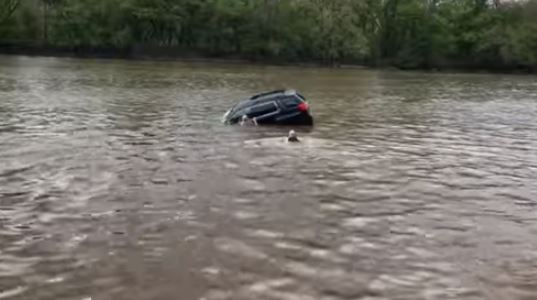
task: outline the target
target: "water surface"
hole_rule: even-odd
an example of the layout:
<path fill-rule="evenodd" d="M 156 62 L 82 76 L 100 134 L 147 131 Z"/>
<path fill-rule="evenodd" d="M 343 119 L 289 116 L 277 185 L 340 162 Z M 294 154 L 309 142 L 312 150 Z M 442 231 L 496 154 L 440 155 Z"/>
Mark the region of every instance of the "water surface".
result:
<path fill-rule="evenodd" d="M 0 299 L 117 299 L 291 300 L 392 299 L 535 299 L 537 292 L 537 102 L 537 81 L 531 76 L 413 73 L 367 70 L 343 70 L 192 63 L 86 60 L 0 56 Z M 246 128 L 222 126 L 220 117 L 231 104 L 253 93 L 280 87 L 298 88 L 310 101 L 317 124 L 312 130 L 296 129 L 308 143 L 288 146 L 279 142 L 289 128 Z"/>

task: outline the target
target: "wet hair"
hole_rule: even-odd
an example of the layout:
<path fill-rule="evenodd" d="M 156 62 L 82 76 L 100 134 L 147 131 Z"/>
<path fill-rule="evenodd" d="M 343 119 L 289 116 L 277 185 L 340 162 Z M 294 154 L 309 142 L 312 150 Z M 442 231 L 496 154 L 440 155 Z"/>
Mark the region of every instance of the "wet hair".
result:
<path fill-rule="evenodd" d="M 293 130 L 292 129 L 289 133 L 287 140 L 289 142 L 300 142 L 295 131 Z"/>

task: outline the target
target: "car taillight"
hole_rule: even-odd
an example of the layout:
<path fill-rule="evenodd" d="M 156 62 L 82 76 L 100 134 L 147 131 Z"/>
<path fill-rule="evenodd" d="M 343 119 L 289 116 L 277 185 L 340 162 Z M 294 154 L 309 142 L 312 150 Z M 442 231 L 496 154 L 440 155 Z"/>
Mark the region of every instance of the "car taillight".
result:
<path fill-rule="evenodd" d="M 297 106 L 299 107 L 297 107 L 299 111 L 303 112 L 307 112 L 309 110 L 309 106 L 308 103 L 304 102 L 302 102 Z"/>

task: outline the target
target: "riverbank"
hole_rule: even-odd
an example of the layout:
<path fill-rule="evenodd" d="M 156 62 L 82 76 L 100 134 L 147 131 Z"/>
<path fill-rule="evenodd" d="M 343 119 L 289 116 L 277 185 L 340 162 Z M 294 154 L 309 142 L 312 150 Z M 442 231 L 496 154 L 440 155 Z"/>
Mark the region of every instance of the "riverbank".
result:
<path fill-rule="evenodd" d="M 537 74 L 537 66 L 533 68 L 516 66 L 492 65 L 487 66 L 465 62 L 445 62 L 440 65 L 412 67 L 400 65 L 388 60 L 373 63 L 364 61 L 360 62 L 328 62 L 305 60 L 287 60 L 282 58 L 254 57 L 235 55 L 203 53 L 198 51 L 193 51 L 177 48 L 151 47 L 136 47 L 123 49 L 102 47 L 67 47 L 0 44 L 0 55 L 20 55 L 40 57 L 61 57 L 84 58 L 142 60 L 169 61 L 204 62 L 236 64 L 251 64 L 285 66 L 312 67 L 347 69 L 389 69 L 407 71 L 452 72 L 487 73 L 520 74 Z"/>
<path fill-rule="evenodd" d="M 192 51 L 179 48 L 149 47 L 136 47 L 125 49 L 98 47 L 69 47 L 14 45 L 0 44 L 0 54 L 5 55 L 20 55 L 42 57 L 62 57 L 85 58 L 112 59 L 141 60 L 170 61 L 209 62 L 239 64 L 250 64 L 288 66 L 313 67 L 350 68 L 373 68 L 374 66 L 369 64 L 352 62 L 353 63 L 329 63 L 317 61 L 305 60 L 288 60 L 280 58 L 257 57 L 237 55 L 206 53 L 199 51 Z"/>

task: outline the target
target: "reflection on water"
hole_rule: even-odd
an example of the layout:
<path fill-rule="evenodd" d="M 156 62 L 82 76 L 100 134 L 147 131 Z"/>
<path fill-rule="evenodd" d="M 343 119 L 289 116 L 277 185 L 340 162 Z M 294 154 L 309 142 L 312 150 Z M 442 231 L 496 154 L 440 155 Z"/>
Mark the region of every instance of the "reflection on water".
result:
<path fill-rule="evenodd" d="M 536 208 L 537 131 L 537 85 L 532 77 L 492 75 L 400 73 L 383 71 L 311 69 L 191 63 L 139 62 L 12 57 L 0 57 L 0 299 L 414 299 L 533 299 L 537 293 L 537 223 Z M 287 128 L 246 128 L 222 126 L 220 116 L 232 103 L 256 92 L 283 86 L 297 88 L 310 99 L 317 126 L 311 130 L 299 130 L 303 144 L 284 144 Z"/>

